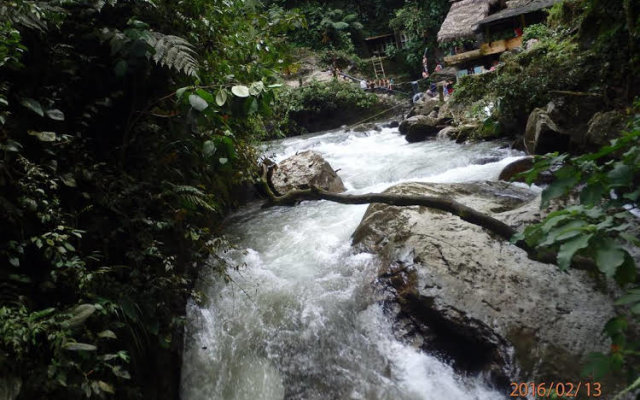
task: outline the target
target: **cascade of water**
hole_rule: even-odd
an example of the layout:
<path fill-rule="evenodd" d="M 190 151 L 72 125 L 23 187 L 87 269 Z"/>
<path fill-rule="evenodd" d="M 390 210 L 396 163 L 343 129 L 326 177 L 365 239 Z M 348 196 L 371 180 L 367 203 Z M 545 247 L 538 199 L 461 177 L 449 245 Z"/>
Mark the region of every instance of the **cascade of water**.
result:
<path fill-rule="evenodd" d="M 186 400 L 217 399 L 372 399 L 495 400 L 506 396 L 489 388 L 480 377 L 459 377 L 450 366 L 433 357 L 396 340 L 391 331 L 391 324 L 375 299 L 372 287 L 378 265 L 375 255 L 355 252 L 350 246 L 350 238 L 367 207 L 326 202 L 306 202 L 295 207 L 262 209 L 255 205 L 247 207 L 232 217 L 226 233 L 243 251 L 233 251 L 226 256 L 247 266 L 231 273 L 233 284 L 216 283 L 202 289 L 209 296 L 206 305 L 188 304 L 188 319 L 182 373 L 182 397 Z M 454 182 L 496 179 L 502 168 L 523 154 L 488 143 L 462 145 L 446 140 L 409 144 L 392 128 L 380 132 L 348 133 L 339 130 L 317 135 L 288 139 L 272 143 L 264 150 L 280 160 L 300 151 L 312 149 L 321 153 L 339 173 L 350 192 L 357 193 L 382 190 L 403 181 Z"/>

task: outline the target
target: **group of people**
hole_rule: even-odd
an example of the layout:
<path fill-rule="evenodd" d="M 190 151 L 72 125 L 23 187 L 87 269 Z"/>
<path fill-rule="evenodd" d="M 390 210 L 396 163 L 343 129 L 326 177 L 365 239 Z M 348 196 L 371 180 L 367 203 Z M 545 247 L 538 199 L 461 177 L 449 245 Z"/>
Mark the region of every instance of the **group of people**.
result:
<path fill-rule="evenodd" d="M 390 90 L 393 90 L 394 83 L 393 79 L 379 79 L 375 80 L 360 80 L 360 89 L 371 89 L 382 88 Z"/>
<path fill-rule="evenodd" d="M 451 95 L 453 92 L 453 86 L 454 82 L 451 80 L 447 80 L 443 85 L 443 94 L 446 96 Z M 434 97 L 438 94 L 437 91 L 437 87 L 436 83 L 432 82 L 426 92 L 426 95 L 430 97 Z"/>

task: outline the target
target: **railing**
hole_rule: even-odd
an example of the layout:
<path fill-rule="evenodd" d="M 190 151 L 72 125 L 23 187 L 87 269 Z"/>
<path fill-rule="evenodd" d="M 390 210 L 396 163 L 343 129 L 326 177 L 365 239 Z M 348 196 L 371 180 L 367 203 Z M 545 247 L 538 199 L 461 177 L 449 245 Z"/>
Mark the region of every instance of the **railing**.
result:
<path fill-rule="evenodd" d="M 479 58 L 485 56 L 485 55 L 496 54 L 522 46 L 522 36 L 511 38 L 510 39 L 500 40 L 482 44 L 479 49 L 477 49 L 454 55 L 444 57 L 445 64 L 453 65 Z"/>

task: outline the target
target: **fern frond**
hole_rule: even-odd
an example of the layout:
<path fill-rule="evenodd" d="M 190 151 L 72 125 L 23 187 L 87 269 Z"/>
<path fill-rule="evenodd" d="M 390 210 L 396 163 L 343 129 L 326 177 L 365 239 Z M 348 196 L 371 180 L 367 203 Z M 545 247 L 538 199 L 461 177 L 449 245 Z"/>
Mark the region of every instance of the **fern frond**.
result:
<path fill-rule="evenodd" d="M 21 26 L 26 28 L 44 33 L 48 30 L 48 22 L 53 22 L 67 12 L 63 9 L 52 5 L 47 2 L 41 1 L 23 1 L 15 3 L 9 2 L 3 2 L 0 6 L 0 20 L 8 20 L 15 26 Z"/>
<path fill-rule="evenodd" d="M 186 40 L 180 37 L 171 35 L 167 35 L 157 32 L 149 32 L 149 35 L 146 36 L 148 44 L 154 49 L 154 53 L 148 56 L 157 64 L 172 69 L 190 76 L 196 76 L 199 65 L 196 58 L 196 52 L 193 46 Z"/>
<path fill-rule="evenodd" d="M 216 210 L 211 200 L 211 196 L 206 194 L 196 187 L 184 185 L 177 185 L 173 187 L 173 192 L 182 203 L 188 207 L 193 209 L 202 208 L 209 211 L 215 212 Z"/>

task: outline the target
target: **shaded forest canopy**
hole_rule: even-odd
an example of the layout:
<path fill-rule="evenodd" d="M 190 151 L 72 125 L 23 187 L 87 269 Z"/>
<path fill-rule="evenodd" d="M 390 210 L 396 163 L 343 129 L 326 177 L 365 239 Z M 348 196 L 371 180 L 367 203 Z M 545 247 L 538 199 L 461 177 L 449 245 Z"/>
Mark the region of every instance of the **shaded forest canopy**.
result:
<path fill-rule="evenodd" d="M 301 46 L 354 58 L 365 37 L 395 29 L 409 32 L 409 43 L 400 55 L 410 68 L 419 69 L 424 47 L 436 48 L 435 36 L 448 8 L 448 1 L 382 1 L 319 1 L 138 0 L 13 0 L 0 4 L 0 287 L 0 374 L 22 399 L 137 398 L 178 398 L 185 299 L 200 296 L 192 287 L 200 268 L 217 268 L 209 260 L 228 245 L 217 235 L 226 212 L 235 207 L 258 178 L 256 143 L 273 134 L 272 127 L 280 124 L 282 75 L 294 66 L 292 47 Z M 537 52 L 523 53 L 493 83 L 469 79 L 458 87 L 466 102 L 481 101 L 488 95 L 503 99 L 495 121 L 516 127 L 533 108 L 545 104 L 550 87 L 582 86 L 585 81 L 615 108 L 629 107 L 638 90 L 640 5 L 630 0 L 574 0 L 557 7 L 550 17 L 554 32 Z M 637 120 L 625 146 L 636 151 L 614 162 L 615 151 L 577 164 L 571 172 L 581 179 L 567 179 L 555 189 L 558 196 L 583 183 L 601 195 L 588 197 L 591 206 L 611 188 L 637 201 Z M 638 371 L 633 345 L 624 359 L 620 350 L 626 342 L 622 321 L 609 328 L 619 348 L 599 361 L 610 369 Z M 571 75 L 576 59 L 565 56 L 554 70 L 545 72 L 544 63 L 568 49 L 580 58 L 579 70 Z M 630 273 L 628 257 L 615 252 L 625 284 L 637 281 Z M 376 102 L 355 92 L 344 96 L 365 108 Z M 539 245 L 541 227 L 531 229 L 528 245 Z M 596 168 L 602 181 L 586 181 Z M 312 103 L 306 98 L 293 98 L 298 106 Z M 610 225 L 598 234 L 617 235 Z M 520 79 L 522 71 L 535 71 L 539 74 Z M 592 223 L 592 214 L 573 214 Z"/>

